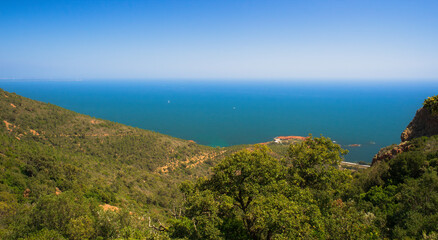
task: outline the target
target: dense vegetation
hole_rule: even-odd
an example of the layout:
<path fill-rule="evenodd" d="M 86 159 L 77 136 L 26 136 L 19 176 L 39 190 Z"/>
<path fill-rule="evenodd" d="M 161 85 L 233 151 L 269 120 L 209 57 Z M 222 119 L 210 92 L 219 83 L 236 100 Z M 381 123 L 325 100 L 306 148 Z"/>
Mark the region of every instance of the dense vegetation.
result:
<path fill-rule="evenodd" d="M 346 151 L 326 137 L 309 138 L 286 147 L 274 144 L 225 148 L 210 148 L 187 141 L 78 114 L 55 106 L 34 101 L 4 91 L 0 91 L 0 161 L 0 239 L 7 239 L 249 239 L 438 239 L 438 136 L 417 138 L 407 143 L 405 151 L 377 162 L 367 169 L 356 171 L 341 169 L 340 164 Z"/>
<path fill-rule="evenodd" d="M 199 145 L 189 141 L 179 139 L 153 132 L 86 116 L 66 110 L 56 106 L 35 101 L 0 90 L 0 239 L 24 237 L 34 234 L 51 234 L 55 231 L 65 237 L 74 238 L 68 227 L 75 218 L 81 219 L 77 224 L 91 226 L 86 237 L 93 238 L 98 236 L 109 237 L 121 237 L 132 229 L 136 231 L 149 232 L 148 222 L 138 220 L 151 217 L 152 221 L 162 220 L 182 198 L 177 187 L 181 181 L 206 175 L 210 167 L 224 154 L 223 150 Z M 130 221 L 136 221 L 148 230 L 144 231 L 132 224 L 128 224 L 128 231 L 118 219 L 122 216 Z M 114 229 L 102 236 L 100 219 L 115 225 L 102 227 Z M 105 211 L 99 205 L 115 206 L 116 212 Z M 65 205 L 65 209 L 58 209 L 59 204 Z M 64 219 L 61 223 L 54 219 Z M 84 224 L 91 220 L 93 224 Z M 127 215 L 123 212 L 136 213 Z"/>
<path fill-rule="evenodd" d="M 358 188 L 350 194 L 351 198 L 356 199 L 358 206 L 366 211 L 374 213 L 376 226 L 380 228 L 382 233 L 386 236 L 395 239 L 401 239 L 407 237 L 416 238 L 437 239 L 438 234 L 438 136 L 416 138 L 410 143 L 408 151 L 402 153 L 391 159 L 374 164 L 372 168 L 358 175 L 355 184 Z"/>
<path fill-rule="evenodd" d="M 211 177 L 198 179 L 195 183 L 186 183 L 181 186 L 185 197 L 184 211 L 172 221 L 170 236 L 177 238 L 202 239 L 379 239 L 383 238 L 398 239 L 412 238 L 437 239 L 438 225 L 438 136 L 418 138 L 411 142 L 409 150 L 398 155 L 394 158 L 379 162 L 367 170 L 356 172 L 338 169 L 344 150 L 326 138 L 311 138 L 301 143 L 290 146 L 288 156 L 282 159 L 273 158 L 269 149 L 263 146 L 256 147 L 253 151 L 245 150 L 227 158 L 216 166 Z"/>
<path fill-rule="evenodd" d="M 207 178 L 200 178 L 195 184 L 187 183 L 181 186 L 186 197 L 183 214 L 174 220 L 170 231 L 172 237 L 196 239 L 323 239 L 373 238 L 378 236 L 375 227 L 369 224 L 370 220 L 365 213 L 353 207 L 353 203 L 349 201 L 344 202 L 341 197 L 351 182 L 351 170 L 341 170 L 337 167 L 341 160 L 341 154 L 346 152 L 329 139 L 322 138 L 311 138 L 301 143 L 289 146 L 289 158 L 281 159 L 274 158 L 271 154 L 270 149 L 264 146 L 257 146 L 252 150 L 244 150 L 227 158 L 216 166 L 211 177 Z"/>

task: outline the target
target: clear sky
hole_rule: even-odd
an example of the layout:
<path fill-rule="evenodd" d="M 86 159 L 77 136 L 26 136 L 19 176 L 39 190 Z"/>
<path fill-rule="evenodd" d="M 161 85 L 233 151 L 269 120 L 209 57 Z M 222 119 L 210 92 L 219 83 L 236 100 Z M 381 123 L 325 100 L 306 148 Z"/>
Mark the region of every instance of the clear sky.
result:
<path fill-rule="evenodd" d="M 0 78 L 126 78 L 145 79 L 168 78 L 261 79 L 301 79 L 305 78 L 322 79 L 438 79 L 438 1 L 388 0 L 345 1 L 307 0 L 297 1 L 265 0 L 211 0 L 188 1 L 178 0 L 124 1 L 96 0 L 76 1 L 50 0 L 38 1 L 0 0 Z"/>

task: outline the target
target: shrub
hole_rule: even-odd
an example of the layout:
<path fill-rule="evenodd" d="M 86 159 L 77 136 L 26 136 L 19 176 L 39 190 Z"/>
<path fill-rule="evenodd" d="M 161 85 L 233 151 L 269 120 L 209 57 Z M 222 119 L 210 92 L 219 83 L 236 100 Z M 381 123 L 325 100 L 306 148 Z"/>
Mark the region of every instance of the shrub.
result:
<path fill-rule="evenodd" d="M 436 96 L 429 97 L 426 99 L 425 100 L 423 104 L 424 106 L 424 108 L 428 109 L 430 111 L 435 114 L 438 113 L 438 95 L 434 95 Z"/>

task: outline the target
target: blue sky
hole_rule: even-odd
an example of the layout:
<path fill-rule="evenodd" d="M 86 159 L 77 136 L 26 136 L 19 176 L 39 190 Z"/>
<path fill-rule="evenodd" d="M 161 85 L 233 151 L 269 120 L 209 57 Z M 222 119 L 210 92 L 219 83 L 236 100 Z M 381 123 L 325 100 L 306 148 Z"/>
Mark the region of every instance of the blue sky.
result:
<path fill-rule="evenodd" d="M 37 1 L 1 0 L 0 5 L 0 78 L 85 78 L 114 79 L 118 78 L 143 79 L 171 78 L 192 79 L 397 79 L 438 79 L 438 1 L 369 0 L 365 1 L 287 1 L 265 0 L 240 1 L 236 0 L 161 1 L 61 1 Z"/>

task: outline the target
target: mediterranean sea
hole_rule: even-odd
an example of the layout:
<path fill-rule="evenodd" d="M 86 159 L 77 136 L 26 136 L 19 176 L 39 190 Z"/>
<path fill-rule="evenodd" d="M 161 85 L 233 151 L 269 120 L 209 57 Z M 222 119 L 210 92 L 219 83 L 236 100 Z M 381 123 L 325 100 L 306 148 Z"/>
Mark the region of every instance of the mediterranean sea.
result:
<path fill-rule="evenodd" d="M 166 134 L 176 137 L 195 141 L 200 144 L 223 147 L 232 145 L 257 143 L 271 141 L 274 137 L 292 135 L 305 136 L 309 135 L 329 137 L 351 152 L 345 157 L 347 161 L 357 162 L 359 161 L 370 162 L 381 147 L 400 142 L 400 134 L 412 119 L 426 97 L 438 94 L 438 81 L 416 82 L 412 81 L 406 82 L 392 81 L 381 83 L 376 81 L 355 83 L 302 81 L 290 83 L 279 81 L 191 81 L 187 80 L 125 81 L 121 80 L 103 81 L 48 81 L 0 80 L 0 88 L 33 99 L 57 105 L 84 114 Z M 360 147 L 348 147 L 352 144 L 360 144 Z"/>

